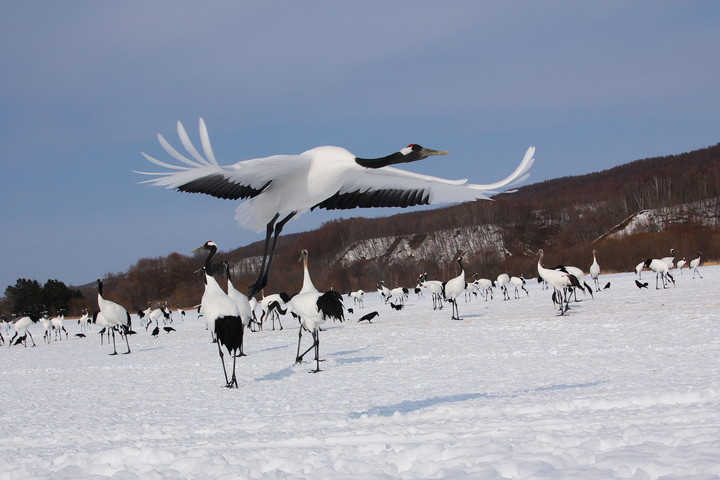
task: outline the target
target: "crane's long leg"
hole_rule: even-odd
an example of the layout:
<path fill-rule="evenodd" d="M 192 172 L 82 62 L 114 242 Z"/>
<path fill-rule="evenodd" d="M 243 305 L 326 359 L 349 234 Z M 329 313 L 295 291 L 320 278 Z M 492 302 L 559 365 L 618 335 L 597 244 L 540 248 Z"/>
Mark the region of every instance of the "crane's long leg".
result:
<path fill-rule="evenodd" d="M 128 335 L 128 330 L 126 329 L 125 333 L 125 337 L 127 348 L 127 352 L 124 353 L 127 354 L 131 353 L 131 350 L 129 346 Z"/>
<path fill-rule="evenodd" d="M 226 368 L 224 361 L 224 356 L 219 340 L 217 343 L 219 355 L 221 360 L 222 365 L 226 383 L 226 387 L 230 387 L 230 383 L 228 379 Z"/>
<path fill-rule="evenodd" d="M 244 354 L 244 332 L 245 328 L 243 324 L 241 327 L 240 334 L 240 346 L 239 348 L 233 356 L 235 357 L 239 357 L 246 356 L 246 354 Z"/>
<path fill-rule="evenodd" d="M 298 343 L 296 357 L 296 363 L 301 363 L 302 361 L 302 357 L 300 354 L 300 350 L 302 331 L 302 326 L 301 324 L 299 330 Z"/>
<path fill-rule="evenodd" d="M 27 335 L 29 335 L 33 343 L 33 347 L 37 346 L 36 345 L 32 336 L 30 332 L 28 331 L 27 330 Z"/>
<path fill-rule="evenodd" d="M 260 273 L 256 281 L 249 288 L 250 292 L 249 297 L 253 296 L 262 290 L 267 284 L 268 275 L 274 256 L 278 238 L 285 224 L 296 215 L 297 212 L 292 212 L 280 221 L 276 222 L 280 214 L 276 214 L 271 221 L 267 224 L 265 244 L 263 259 Z M 270 248 L 270 237 L 273 237 L 272 245 Z"/>
<path fill-rule="evenodd" d="M 311 373 L 317 373 L 320 371 L 319 362 L 319 331 L 314 331 L 313 334 L 314 343 L 315 351 L 316 369 L 315 370 L 310 372 Z"/>
<path fill-rule="evenodd" d="M 238 355 L 232 355 L 233 357 L 233 363 L 232 376 L 230 381 L 227 386 L 229 388 L 238 388 L 238 385 L 235 372 L 236 370 L 236 359 Z"/>
<path fill-rule="evenodd" d="M 111 354 L 109 355 L 117 355 L 115 340 L 114 329 L 113 327 L 112 332 L 112 336 L 114 352 Z"/>

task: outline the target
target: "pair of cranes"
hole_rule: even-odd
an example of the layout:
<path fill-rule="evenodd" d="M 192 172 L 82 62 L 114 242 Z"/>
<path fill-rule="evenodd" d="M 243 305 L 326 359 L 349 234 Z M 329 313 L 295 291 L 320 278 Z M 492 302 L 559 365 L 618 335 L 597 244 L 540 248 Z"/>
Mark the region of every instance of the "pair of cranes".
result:
<path fill-rule="evenodd" d="M 204 272 L 205 289 L 201 301 L 201 308 L 209 329 L 214 334 L 222 364 L 227 388 L 237 388 L 236 367 L 236 357 L 244 355 L 243 348 L 245 327 L 249 325 L 251 316 L 251 307 L 247 297 L 235 289 L 231 281 L 227 264 L 224 269 L 228 275 L 228 293 L 223 290 L 212 275 L 213 270 L 212 261 L 217 252 L 217 243 L 209 241 L 194 251 L 206 250 L 207 254 L 203 268 Z M 304 356 L 314 348 L 316 367 L 312 372 L 319 372 L 319 327 L 327 318 L 344 321 L 344 308 L 340 294 L 332 290 L 322 293 L 315 288 L 310 277 L 308 266 L 308 252 L 303 250 L 300 257 L 303 262 L 303 286 L 299 293 L 287 301 L 287 309 L 299 319 L 300 325 L 296 358 L 296 363 L 301 363 Z M 301 340 L 303 330 L 311 332 L 313 343 L 304 353 L 300 354 Z M 222 347 L 233 357 L 232 372 L 228 378 Z"/>

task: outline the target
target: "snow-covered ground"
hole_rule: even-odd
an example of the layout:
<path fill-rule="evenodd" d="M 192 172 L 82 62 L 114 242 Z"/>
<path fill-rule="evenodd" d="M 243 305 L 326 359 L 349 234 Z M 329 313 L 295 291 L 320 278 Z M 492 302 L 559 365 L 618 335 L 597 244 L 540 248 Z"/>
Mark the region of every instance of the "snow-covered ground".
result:
<path fill-rule="evenodd" d="M 366 294 L 364 310 L 357 309 L 344 324 L 329 324 L 321 336 L 322 373 L 308 373 L 313 364 L 294 365 L 298 326 L 290 317 L 283 320 L 284 330 L 248 334 L 244 358 L 238 359 L 239 390 L 226 390 L 219 358 L 202 321 L 189 311 L 187 320 L 173 324 L 177 331 L 154 338 L 135 322 L 136 335 L 131 337 L 132 355 L 109 356 L 110 346 L 101 346 L 95 326 L 84 340 L 73 336 L 79 328 L 67 321 L 71 339 L 43 344 L 40 324 L 30 327 L 38 346 L 0 348 L 0 389 L 2 401 L 0 439 L 0 479 L 142 479 L 333 478 L 570 479 L 655 478 L 720 479 L 720 267 L 701 267 L 703 279 L 676 273 L 676 287 L 655 291 L 652 273 L 642 273 L 651 289 L 636 289 L 633 274 L 601 275 L 601 282 L 612 287 L 572 305 L 568 317 L 555 316 L 549 292 L 530 282 L 529 297 L 504 301 L 496 289 L 494 301 L 459 302 L 462 321 L 450 321 L 450 307 L 434 313 L 429 295 L 418 300 L 413 293 L 401 312 L 382 304 L 377 294 Z M 372 324 L 355 322 L 359 315 L 376 310 L 381 314 Z"/>

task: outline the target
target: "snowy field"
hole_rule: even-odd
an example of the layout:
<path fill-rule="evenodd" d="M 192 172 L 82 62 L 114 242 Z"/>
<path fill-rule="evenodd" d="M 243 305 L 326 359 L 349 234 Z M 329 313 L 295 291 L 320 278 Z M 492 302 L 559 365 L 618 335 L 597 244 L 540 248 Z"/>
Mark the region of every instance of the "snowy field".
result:
<path fill-rule="evenodd" d="M 568 316 L 555 316 L 549 292 L 529 281 L 529 297 L 504 301 L 496 288 L 494 301 L 459 302 L 462 321 L 451 321 L 450 307 L 434 312 L 429 293 L 422 299 L 411 293 L 405 309 L 395 312 L 374 293 L 365 295 L 365 308 L 356 310 L 343 325 L 330 323 L 320 335 L 323 372 L 311 374 L 312 363 L 294 365 L 298 326 L 291 318 L 283 318 L 284 329 L 247 334 L 244 358 L 238 359 L 239 390 L 226 390 L 219 357 L 202 320 L 193 312 L 173 325 L 178 331 L 152 338 L 135 320 L 130 355 L 109 356 L 111 347 L 101 345 L 94 325 L 84 340 L 73 336 L 79 326 L 66 321 L 71 338 L 44 345 L 39 323 L 30 328 L 38 346 L 0 348 L 0 389 L 2 393 L 0 479 L 310 479 L 421 479 L 432 478 L 461 479 L 720 479 L 720 267 L 701 267 L 702 279 L 676 273 L 677 286 L 655 291 L 653 274 L 642 272 L 651 289 L 637 290 L 633 274 L 601 275 L 601 283 L 611 282 L 611 288 L 572 304 Z M 377 309 L 381 315 L 370 324 L 355 322 L 358 317 Z"/>

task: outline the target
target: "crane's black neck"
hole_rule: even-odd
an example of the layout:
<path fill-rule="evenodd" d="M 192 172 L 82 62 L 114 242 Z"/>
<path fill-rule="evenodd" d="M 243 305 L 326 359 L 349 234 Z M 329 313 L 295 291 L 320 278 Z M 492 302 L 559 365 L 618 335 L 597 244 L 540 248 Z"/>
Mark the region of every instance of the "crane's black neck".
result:
<path fill-rule="evenodd" d="M 355 160 L 357 164 L 366 168 L 381 168 L 393 164 L 414 162 L 425 158 L 417 151 L 413 150 L 404 155 L 402 152 L 396 152 L 390 155 L 384 157 L 371 159 L 357 158 Z"/>
<path fill-rule="evenodd" d="M 101 297 L 102 296 L 102 292 L 103 284 L 101 280 L 99 278 L 97 281 L 97 285 L 98 293 Z"/>
<path fill-rule="evenodd" d="M 231 274 L 230 270 L 229 263 L 228 261 L 223 262 L 223 263 L 225 270 L 226 276 L 229 281 L 233 281 L 231 279 Z"/>
<path fill-rule="evenodd" d="M 217 251 L 217 246 L 211 244 L 205 247 L 209 252 L 207 258 L 206 256 L 205 265 L 206 274 L 211 275 L 213 271 L 212 266 L 212 260 L 215 255 Z"/>

